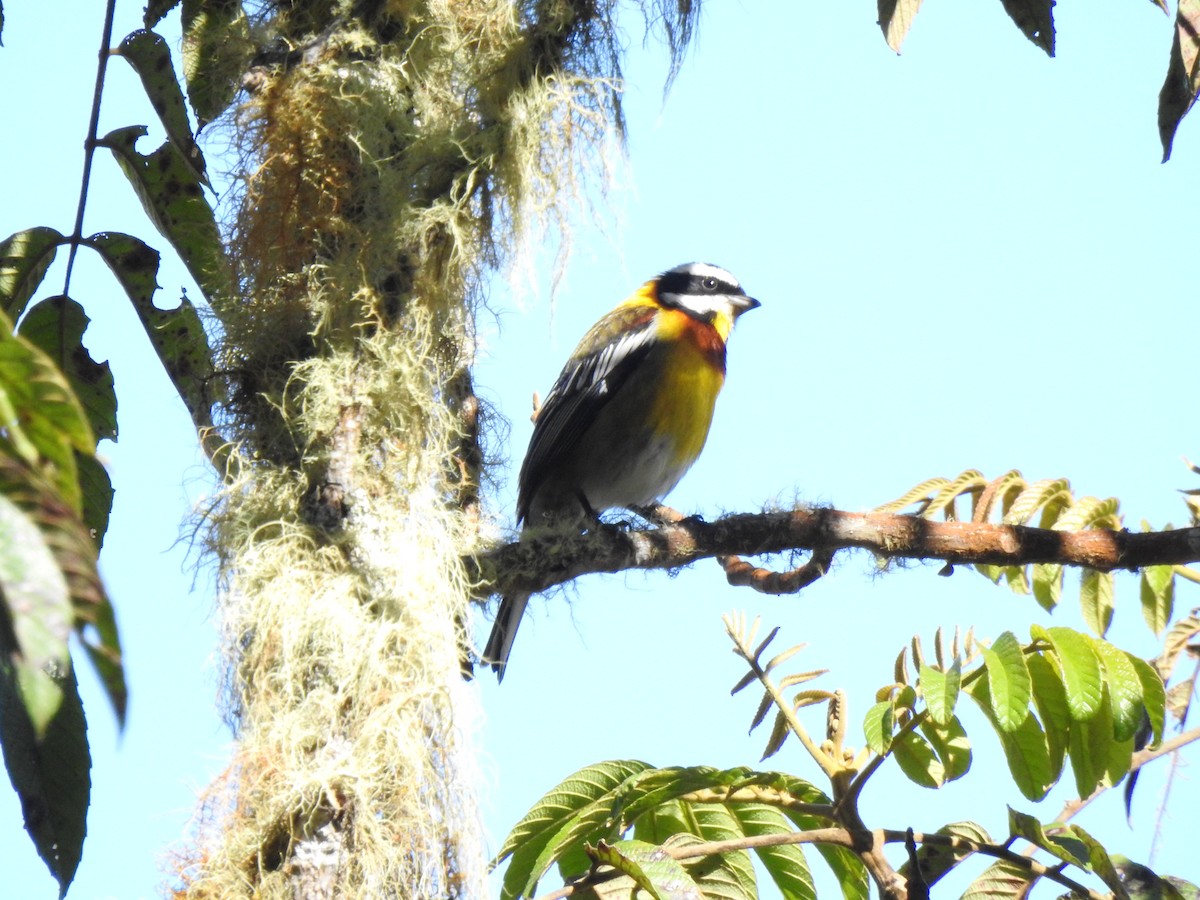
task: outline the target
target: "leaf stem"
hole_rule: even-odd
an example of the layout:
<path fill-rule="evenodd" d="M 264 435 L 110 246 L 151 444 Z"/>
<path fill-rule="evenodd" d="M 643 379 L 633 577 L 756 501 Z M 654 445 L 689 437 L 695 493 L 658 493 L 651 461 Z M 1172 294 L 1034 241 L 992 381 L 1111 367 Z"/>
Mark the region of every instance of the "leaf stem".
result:
<path fill-rule="evenodd" d="M 98 55 L 97 71 L 87 137 L 85 144 L 85 157 L 74 229 L 70 239 L 70 248 L 63 290 L 63 296 L 69 296 L 71 277 L 78 247 L 82 239 L 82 230 L 97 135 L 99 117 L 107 64 L 110 53 L 116 0 L 107 0 L 101 43 Z"/>

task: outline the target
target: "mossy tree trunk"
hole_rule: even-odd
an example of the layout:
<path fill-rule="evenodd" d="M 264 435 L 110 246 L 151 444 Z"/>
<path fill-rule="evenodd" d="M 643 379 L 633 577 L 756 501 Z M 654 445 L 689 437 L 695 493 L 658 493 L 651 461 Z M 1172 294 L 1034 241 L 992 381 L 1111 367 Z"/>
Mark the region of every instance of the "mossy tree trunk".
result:
<path fill-rule="evenodd" d="M 223 329 L 224 417 L 218 426 L 229 442 L 230 482 L 211 518 L 210 542 L 221 563 L 231 710 L 239 741 L 234 761 L 206 798 L 206 829 L 184 874 L 183 896 L 313 897 L 474 896 L 484 889 L 469 739 L 472 698 L 459 669 L 471 591 L 459 559 L 476 549 L 481 458 L 479 407 L 471 386 L 474 312 L 482 278 L 522 236 L 522 223 L 561 224 L 561 206 L 597 144 L 621 130 L 614 4 L 480 0 L 366 3 L 296 3 L 276 6 L 262 22 L 236 24 L 251 51 L 236 125 L 242 160 L 240 203 L 229 230 L 238 294 L 215 305 Z M 646 10 L 664 24 L 676 60 L 695 14 L 686 1 Z"/>

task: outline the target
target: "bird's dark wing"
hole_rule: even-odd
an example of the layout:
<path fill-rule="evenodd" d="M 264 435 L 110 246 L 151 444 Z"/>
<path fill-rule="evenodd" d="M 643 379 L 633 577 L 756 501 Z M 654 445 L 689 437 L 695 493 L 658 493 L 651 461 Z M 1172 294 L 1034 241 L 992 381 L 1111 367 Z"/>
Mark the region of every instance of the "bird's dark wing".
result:
<path fill-rule="evenodd" d="M 552 471 L 573 452 L 583 434 L 650 350 L 655 337 L 653 322 L 656 311 L 652 306 L 617 307 L 606 315 L 589 330 L 562 371 L 538 412 L 532 437 L 519 476 L 518 517 L 524 518 L 534 495 L 547 472 Z"/>

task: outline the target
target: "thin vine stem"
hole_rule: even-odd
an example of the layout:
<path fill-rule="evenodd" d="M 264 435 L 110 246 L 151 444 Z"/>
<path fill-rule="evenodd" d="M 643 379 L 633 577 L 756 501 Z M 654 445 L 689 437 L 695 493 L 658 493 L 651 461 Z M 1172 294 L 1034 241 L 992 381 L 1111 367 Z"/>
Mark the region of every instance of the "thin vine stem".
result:
<path fill-rule="evenodd" d="M 101 102 L 112 37 L 116 0 L 106 0 L 105 18 L 98 58 L 97 71 L 87 138 L 85 144 L 85 158 L 81 181 L 80 193 L 74 227 L 70 240 L 70 247 L 63 289 L 63 296 L 69 296 L 71 278 L 77 251 L 82 239 L 83 222 L 90 182 L 93 159 L 97 141 L 97 134 Z"/>

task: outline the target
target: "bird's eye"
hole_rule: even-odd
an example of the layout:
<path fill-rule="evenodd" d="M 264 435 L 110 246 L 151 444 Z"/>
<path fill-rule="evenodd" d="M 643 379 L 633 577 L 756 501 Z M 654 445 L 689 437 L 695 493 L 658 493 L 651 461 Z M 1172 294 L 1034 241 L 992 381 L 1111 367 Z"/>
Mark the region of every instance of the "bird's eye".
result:
<path fill-rule="evenodd" d="M 712 291 L 716 290 L 718 283 L 717 279 L 711 276 L 703 279 L 701 283 L 703 288 L 708 291 Z"/>

